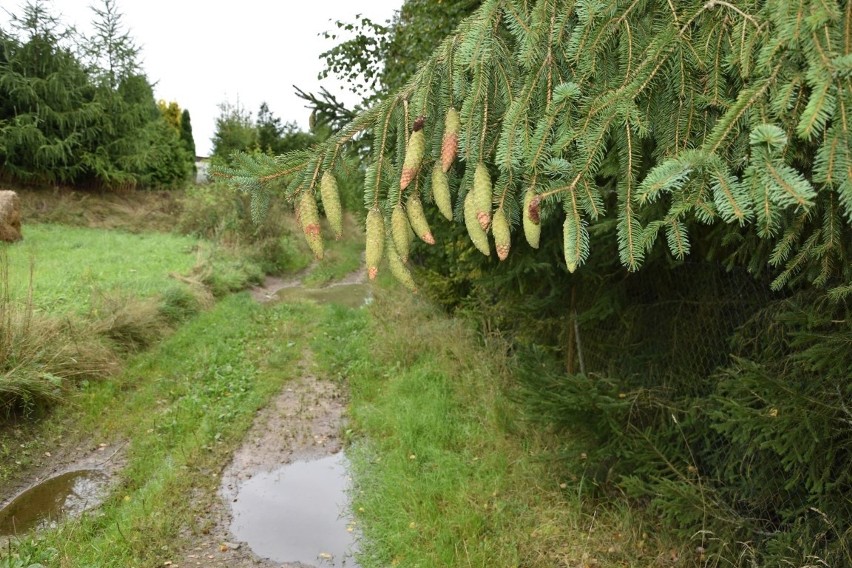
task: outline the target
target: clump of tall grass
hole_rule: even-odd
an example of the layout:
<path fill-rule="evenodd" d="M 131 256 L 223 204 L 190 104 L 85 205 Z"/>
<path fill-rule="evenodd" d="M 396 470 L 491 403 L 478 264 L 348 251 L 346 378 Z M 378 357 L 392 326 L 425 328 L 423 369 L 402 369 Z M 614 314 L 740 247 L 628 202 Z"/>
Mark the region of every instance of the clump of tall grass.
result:
<path fill-rule="evenodd" d="M 261 272 L 271 274 L 300 270 L 310 263 L 311 255 L 304 243 L 292 213 L 281 200 L 275 200 L 262 219 L 252 219 L 250 197 L 236 192 L 222 184 L 212 183 L 188 188 L 181 202 L 181 212 L 176 229 L 181 233 L 196 236 L 218 244 L 219 248 L 231 252 L 244 263 L 253 263 Z"/>
<path fill-rule="evenodd" d="M 83 380 L 104 378 L 115 372 L 119 365 L 117 355 L 97 337 L 90 333 L 86 322 L 75 317 L 49 318 L 34 311 L 32 300 L 32 275 L 30 279 L 30 290 L 25 301 L 14 301 L 9 294 L 9 262 L 4 248 L 0 252 L 0 417 L 7 417 L 13 414 L 32 413 L 52 402 L 59 401 L 71 386 Z"/>

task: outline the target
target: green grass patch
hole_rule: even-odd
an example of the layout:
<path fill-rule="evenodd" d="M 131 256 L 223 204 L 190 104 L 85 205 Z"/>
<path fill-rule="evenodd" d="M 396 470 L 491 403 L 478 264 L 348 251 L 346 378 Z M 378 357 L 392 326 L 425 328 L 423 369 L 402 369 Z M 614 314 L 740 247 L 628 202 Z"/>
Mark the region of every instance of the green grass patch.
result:
<path fill-rule="evenodd" d="M 510 566 L 541 567 L 590 565 L 647 566 L 654 557 L 627 502 L 602 508 L 586 497 L 583 477 L 557 467 L 545 436 L 530 430 L 521 418 L 521 412 L 504 394 L 509 379 L 506 354 L 482 346 L 467 326 L 440 313 L 414 296 L 378 290 L 368 313 L 338 310 L 322 326 L 313 347 L 318 362 L 328 375 L 350 381 L 351 415 L 349 456 L 354 470 L 353 506 L 364 536 L 359 559 L 361 567 Z"/>
<path fill-rule="evenodd" d="M 32 301 L 37 310 L 50 313 L 74 312 L 81 313 L 89 309 L 98 295 L 119 293 L 126 296 L 150 297 L 165 289 L 171 273 L 184 274 L 196 264 L 197 239 L 165 233 L 146 233 L 140 234 L 56 225 L 24 225 L 25 240 L 15 245 L 0 245 L 7 251 L 9 266 L 9 290 L 12 298 L 20 300 L 27 298 L 32 266 Z"/>

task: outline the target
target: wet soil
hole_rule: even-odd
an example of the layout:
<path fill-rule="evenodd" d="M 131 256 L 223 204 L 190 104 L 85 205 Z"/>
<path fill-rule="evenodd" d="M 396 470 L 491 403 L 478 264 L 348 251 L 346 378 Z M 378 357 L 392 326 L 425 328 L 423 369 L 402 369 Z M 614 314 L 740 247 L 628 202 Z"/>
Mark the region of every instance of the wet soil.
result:
<path fill-rule="evenodd" d="M 344 494 L 347 483 L 340 434 L 344 427 L 345 393 L 343 385 L 311 375 L 311 352 L 303 353 L 299 377 L 287 382 L 282 390 L 268 406 L 259 411 L 243 442 L 222 474 L 218 498 L 197 520 L 188 537 L 190 544 L 173 562 L 173 566 L 223 568 L 271 567 L 293 568 L 357 566 L 347 555 L 354 539 L 355 527 L 336 496 Z M 267 279 L 264 285 L 253 290 L 252 294 L 258 301 L 265 302 L 303 298 L 352 306 L 364 305 L 368 292 L 364 284 L 365 272 L 361 270 L 331 285 L 316 289 L 302 288 L 299 279 Z M 306 503 L 314 505 L 312 511 L 289 515 Z M 322 525 L 312 525 L 314 514 L 323 515 Z M 311 544 L 307 535 L 324 538 Z M 287 545 L 287 541 L 306 545 L 301 548 Z M 301 504 L 294 501 L 296 492 L 302 497 Z M 320 495 L 310 498 L 311 491 L 318 491 Z"/>
<path fill-rule="evenodd" d="M 9 482 L 0 491 L 0 545 L 13 534 L 41 526 L 64 517 L 73 517 L 97 505 L 117 480 L 114 474 L 123 468 L 126 462 L 125 455 L 126 443 L 77 443 L 61 440 L 50 452 L 46 452 L 39 464 L 23 478 Z M 13 514 L 16 518 L 14 530 L 5 524 L 11 524 Z M 23 527 L 18 520 L 23 520 Z"/>
<path fill-rule="evenodd" d="M 268 407 L 259 412 L 250 431 L 223 474 L 220 486 L 220 499 L 196 521 L 195 534 L 189 538 L 193 543 L 185 553 L 183 560 L 174 563 L 183 566 L 229 567 L 238 568 L 253 566 L 299 567 L 311 564 L 285 563 L 262 558 L 231 532 L 233 517 L 231 506 L 238 499 L 242 484 L 259 475 L 267 474 L 293 462 L 314 460 L 337 454 L 343 448 L 339 436 L 345 404 L 341 387 L 308 374 L 290 382 Z"/>
<path fill-rule="evenodd" d="M 104 499 L 109 478 L 106 474 L 98 470 L 83 469 L 69 471 L 48 479 L 28 489 L 13 499 L 7 506 L 0 510 L 0 536 L 13 536 L 30 530 L 45 528 L 67 517 L 75 517 L 90 509 L 99 505 Z"/>

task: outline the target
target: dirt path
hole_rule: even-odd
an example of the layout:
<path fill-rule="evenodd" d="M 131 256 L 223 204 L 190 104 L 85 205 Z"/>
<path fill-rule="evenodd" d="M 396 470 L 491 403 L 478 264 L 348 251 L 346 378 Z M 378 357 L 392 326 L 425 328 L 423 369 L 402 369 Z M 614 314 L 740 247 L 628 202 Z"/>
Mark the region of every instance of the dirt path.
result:
<path fill-rule="evenodd" d="M 242 444 L 222 474 L 218 499 L 213 499 L 213 505 L 198 518 L 192 534 L 188 535 L 191 545 L 169 566 L 180 567 L 245 568 L 249 567 L 308 568 L 307 564 L 274 562 L 257 556 L 246 543 L 237 541 L 230 529 L 232 518 L 230 503 L 237 500 L 239 485 L 257 475 L 273 471 L 293 462 L 316 460 L 342 451 L 340 436 L 345 408 L 345 394 L 338 384 L 315 377 L 311 372 L 311 352 L 305 351 L 300 364 L 300 377 L 287 382 L 282 390 L 270 404 L 258 413 Z M 281 289 L 300 287 L 300 276 L 288 279 L 268 278 L 263 287 L 252 289 L 252 296 L 259 302 L 270 302 Z M 360 270 L 331 285 L 362 283 L 365 279 L 365 272 Z"/>
<path fill-rule="evenodd" d="M 194 544 L 184 553 L 182 562 L 174 562 L 181 566 L 197 566 L 238 568 L 262 566 L 296 568 L 303 564 L 280 564 L 259 558 L 243 543 L 238 543 L 230 532 L 231 514 L 227 503 L 236 499 L 238 486 L 241 482 L 261 473 L 271 471 L 298 460 L 312 460 L 339 452 L 342 446 L 338 435 L 345 405 L 342 393 L 337 385 L 306 374 L 302 378 L 289 382 L 282 392 L 264 409 L 258 414 L 240 449 L 235 453 L 232 461 L 223 473 L 220 488 L 220 497 L 197 523 L 198 533 L 192 537 Z"/>

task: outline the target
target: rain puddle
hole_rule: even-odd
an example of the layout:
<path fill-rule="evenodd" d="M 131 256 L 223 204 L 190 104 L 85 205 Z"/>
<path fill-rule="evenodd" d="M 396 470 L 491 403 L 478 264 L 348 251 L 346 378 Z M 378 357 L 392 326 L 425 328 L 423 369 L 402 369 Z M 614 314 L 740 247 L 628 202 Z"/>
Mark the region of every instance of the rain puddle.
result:
<path fill-rule="evenodd" d="M 257 474 L 241 484 L 232 507 L 231 531 L 238 540 L 246 542 L 257 555 L 279 562 L 301 563 L 308 566 L 339 567 L 357 567 L 354 558 L 356 530 L 353 519 L 349 514 L 347 493 L 350 480 L 347 470 L 348 463 L 343 453 L 339 453 L 313 461 L 295 462 L 270 472 Z"/>
<path fill-rule="evenodd" d="M 0 536 L 8 536 L 34 529 L 46 528 L 61 518 L 77 516 L 83 512 L 100 504 L 106 495 L 106 491 L 109 478 L 104 472 L 97 470 L 78 470 L 68 472 L 48 479 L 24 491 L 0 511 Z"/>
<path fill-rule="evenodd" d="M 354 283 L 350 284 L 338 284 L 325 287 L 312 289 L 299 287 L 284 288 L 275 293 L 275 298 L 280 301 L 307 299 L 320 303 L 337 304 L 352 308 L 357 308 L 366 304 L 370 294 L 368 285 L 361 283 Z"/>

